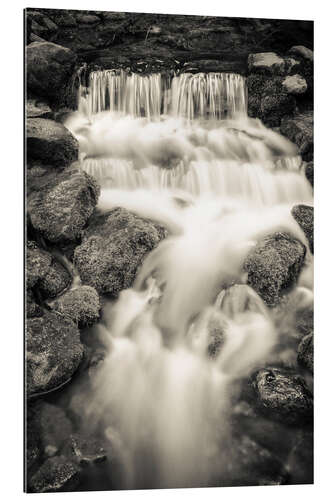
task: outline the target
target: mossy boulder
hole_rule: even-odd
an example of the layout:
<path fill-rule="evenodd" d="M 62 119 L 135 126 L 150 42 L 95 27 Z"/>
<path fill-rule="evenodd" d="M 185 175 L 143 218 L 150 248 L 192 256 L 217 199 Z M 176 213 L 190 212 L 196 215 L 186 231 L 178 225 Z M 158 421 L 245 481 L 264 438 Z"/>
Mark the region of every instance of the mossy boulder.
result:
<path fill-rule="evenodd" d="M 122 208 L 116 208 L 104 214 L 97 214 L 91 218 L 88 228 L 83 232 L 82 244 L 75 249 L 74 256 L 74 262 L 83 283 L 93 287 L 100 293 L 109 293 L 115 296 L 123 289 L 130 287 L 133 283 L 138 269 L 146 255 L 165 237 L 166 233 L 162 227 L 155 223 L 137 216 Z"/>
<path fill-rule="evenodd" d="M 305 246 L 298 240 L 286 233 L 275 233 L 260 241 L 249 254 L 245 261 L 244 268 L 248 274 L 247 282 L 259 295 L 267 305 L 274 306 L 280 302 L 282 294 L 296 283 L 298 277 L 304 261 L 306 250 Z"/>
<path fill-rule="evenodd" d="M 312 395 L 307 387 L 305 380 L 299 375 L 279 368 L 272 367 L 259 370 L 252 376 L 252 386 L 254 390 L 257 411 L 271 419 L 289 425 L 305 425 L 311 421 L 313 417 L 313 399 Z"/>
<path fill-rule="evenodd" d="M 60 262 L 55 259 L 53 259 L 51 264 L 47 272 L 44 276 L 38 283 L 38 289 L 41 293 L 42 297 L 46 299 L 53 298 L 62 292 L 70 285 L 72 281 L 72 277 L 67 270 Z"/>
<path fill-rule="evenodd" d="M 73 491 L 79 482 L 79 475 L 81 470 L 78 464 L 63 456 L 54 456 L 54 457 L 47 459 L 34 475 L 32 477 L 29 482 L 29 491 L 37 493 L 55 492 L 68 491 Z"/>
<path fill-rule="evenodd" d="M 39 175 L 28 177 L 27 204 L 27 209 L 30 222 L 35 231 L 37 231 L 45 238 L 51 242 L 75 241 L 81 234 L 82 230 L 93 211 L 97 203 L 100 189 L 94 178 L 85 173 L 77 165 L 73 165 L 61 172 L 53 170 L 45 170 Z"/>
<path fill-rule="evenodd" d="M 296 95 L 304 94 L 307 90 L 307 83 L 305 79 L 301 76 L 297 74 L 295 74 L 291 76 L 287 76 L 282 82 L 282 86 L 285 91 L 289 94 Z"/>
<path fill-rule="evenodd" d="M 313 111 L 308 111 L 306 112 L 297 114 L 293 117 L 284 117 L 281 121 L 280 132 L 297 145 L 304 161 L 313 161 Z"/>
<path fill-rule="evenodd" d="M 285 63 L 284 59 L 273 52 L 265 52 L 261 53 L 249 54 L 248 59 L 248 67 L 249 73 L 261 73 L 267 75 L 283 75 L 285 71 Z"/>
<path fill-rule="evenodd" d="M 309 371 L 313 373 L 314 353 L 313 338 L 313 334 L 309 334 L 302 339 L 298 347 L 298 357 L 297 357 L 299 365 L 304 367 L 308 369 Z"/>
<path fill-rule="evenodd" d="M 295 205 L 292 209 L 291 213 L 294 218 L 298 223 L 304 232 L 309 244 L 309 248 L 313 254 L 314 248 L 313 235 L 314 213 L 314 209 L 312 206 L 304 205 Z"/>
<path fill-rule="evenodd" d="M 26 389 L 28 397 L 54 390 L 69 380 L 80 364 L 83 354 L 83 347 L 80 341 L 80 334 L 76 325 L 68 318 L 57 312 L 51 312 L 45 311 L 42 317 L 28 318 L 26 325 Z"/>
<path fill-rule="evenodd" d="M 49 269 L 52 261 L 52 255 L 46 251 L 38 247 L 35 241 L 27 241 L 26 258 L 26 284 L 28 289 L 32 287 L 45 276 Z"/>
<path fill-rule="evenodd" d="M 28 118 L 26 124 L 26 136 L 27 156 L 28 162 L 35 161 L 39 161 L 47 165 L 52 165 L 64 168 L 78 159 L 78 153 L 79 147 L 78 142 L 69 131 L 69 130 L 60 123 L 49 119 L 41 118 Z"/>
<path fill-rule="evenodd" d="M 53 309 L 69 317 L 81 328 L 88 326 L 90 326 L 99 319 L 101 306 L 100 303 L 99 296 L 95 289 L 89 286 L 84 285 L 70 290 L 65 293 L 51 305 Z"/>
<path fill-rule="evenodd" d="M 63 99 L 66 87 L 75 70 L 76 58 L 76 54 L 69 49 L 50 42 L 32 42 L 26 48 L 26 61 L 27 89 L 28 97 L 43 97 L 53 105 L 59 105 Z M 37 32 L 32 24 L 31 29 L 37 35 L 43 37 L 44 30 Z M 49 29 L 45 28 L 46 32 Z"/>

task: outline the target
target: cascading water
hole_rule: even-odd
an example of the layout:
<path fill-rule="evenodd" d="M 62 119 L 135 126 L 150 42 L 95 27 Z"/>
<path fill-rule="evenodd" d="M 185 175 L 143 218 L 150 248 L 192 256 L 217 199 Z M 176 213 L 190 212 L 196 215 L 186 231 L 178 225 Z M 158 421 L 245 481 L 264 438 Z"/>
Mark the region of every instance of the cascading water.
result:
<path fill-rule="evenodd" d="M 228 455 L 224 444 L 228 438 L 231 397 L 235 381 L 268 359 L 279 335 L 270 313 L 256 293 L 246 285 L 243 263 L 247 254 L 260 238 L 277 230 L 292 233 L 306 244 L 304 235 L 290 214 L 290 207 L 297 202 L 311 203 L 311 193 L 294 146 L 280 135 L 266 128 L 257 120 L 249 119 L 246 114 L 247 100 L 245 79 L 239 75 L 218 73 L 172 76 L 127 74 L 121 71 L 108 70 L 91 73 L 89 89 L 80 87 L 78 111 L 69 118 L 66 125 L 79 140 L 81 164 L 84 170 L 97 178 L 102 187 L 99 208 L 105 210 L 120 206 L 164 225 L 170 234 L 145 260 L 131 289 L 122 291 L 116 302 L 108 302 L 104 308 L 103 321 L 96 329 L 107 349 L 107 357 L 92 377 L 92 391 L 85 403 L 85 416 L 91 426 L 93 422 L 112 442 L 124 469 L 123 482 L 118 487 L 136 488 L 214 485 L 217 478 L 226 467 Z M 208 354 L 213 325 L 223 332 L 223 347 L 212 359 Z M 311 286 L 307 278 L 302 286 Z"/>

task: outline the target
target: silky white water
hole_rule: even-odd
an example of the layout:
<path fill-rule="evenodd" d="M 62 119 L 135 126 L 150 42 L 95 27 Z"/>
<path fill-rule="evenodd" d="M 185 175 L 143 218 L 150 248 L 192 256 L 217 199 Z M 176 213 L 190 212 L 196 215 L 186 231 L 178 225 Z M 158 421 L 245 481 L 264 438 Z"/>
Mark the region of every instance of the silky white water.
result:
<path fill-rule="evenodd" d="M 260 238 L 276 231 L 287 231 L 306 243 L 304 235 L 290 213 L 291 206 L 299 202 L 312 203 L 311 189 L 304 175 L 296 149 L 289 141 L 246 115 L 246 80 L 239 75 L 213 74 L 184 75 L 165 78 L 158 74 L 148 76 L 132 75 L 114 71 L 91 73 L 89 90 L 80 88 L 79 110 L 65 124 L 79 140 L 81 168 L 98 179 L 102 187 L 99 208 L 104 211 L 120 206 L 165 226 L 169 235 L 143 262 L 132 288 L 121 292 L 117 301 L 108 303 L 104 308 L 103 323 L 95 327 L 107 350 L 107 356 L 92 377 L 93 390 L 85 404 L 85 417 L 103 431 L 115 448 L 124 468 L 123 486 L 128 488 L 200 486 L 211 485 L 228 463 L 228 453 L 223 443 L 228 440 L 231 399 L 235 381 L 268 360 L 280 334 L 270 313 L 256 292 L 247 286 L 243 265 L 246 256 Z M 208 353 L 215 329 L 222 332 L 223 346 L 212 359 Z M 308 255 L 300 284 L 311 295 L 311 259 Z M 296 292 L 296 310 L 304 294 Z"/>

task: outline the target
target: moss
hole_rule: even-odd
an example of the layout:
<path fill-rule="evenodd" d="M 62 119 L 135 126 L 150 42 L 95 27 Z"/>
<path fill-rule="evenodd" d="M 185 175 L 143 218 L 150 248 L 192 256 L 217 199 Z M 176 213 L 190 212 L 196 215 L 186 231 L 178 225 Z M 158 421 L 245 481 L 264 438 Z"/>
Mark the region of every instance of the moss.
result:
<path fill-rule="evenodd" d="M 68 316 L 81 328 L 88 326 L 90 326 L 99 319 L 100 311 L 100 303 L 98 294 L 95 289 L 89 286 L 81 286 L 81 287 L 70 290 L 63 295 L 53 304 L 53 308 L 63 314 Z"/>

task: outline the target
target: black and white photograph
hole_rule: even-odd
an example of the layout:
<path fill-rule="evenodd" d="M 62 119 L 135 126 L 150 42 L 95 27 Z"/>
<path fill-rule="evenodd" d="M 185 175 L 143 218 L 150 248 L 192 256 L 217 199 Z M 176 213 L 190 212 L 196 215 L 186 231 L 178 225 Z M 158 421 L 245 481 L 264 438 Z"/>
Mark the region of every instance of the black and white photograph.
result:
<path fill-rule="evenodd" d="M 111 2 L 109 11 L 60 8 L 24 8 L 24 25 L 24 491 L 31 493 L 309 485 L 314 484 L 314 376 L 314 133 L 314 20 L 288 17 L 287 9 L 281 18 L 223 16 L 222 2 L 219 16 L 199 15 L 157 12 L 122 12 L 122 3 Z"/>

